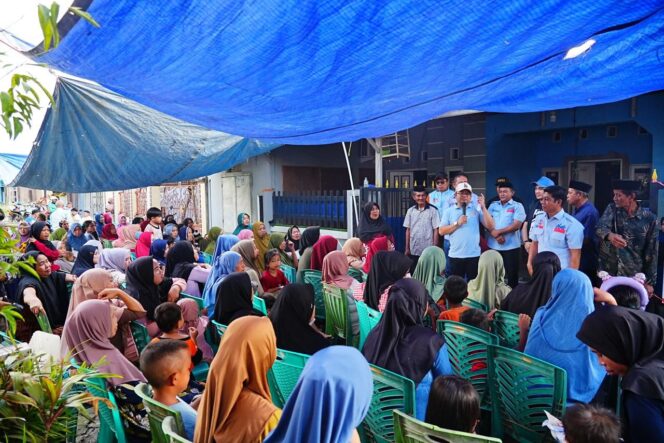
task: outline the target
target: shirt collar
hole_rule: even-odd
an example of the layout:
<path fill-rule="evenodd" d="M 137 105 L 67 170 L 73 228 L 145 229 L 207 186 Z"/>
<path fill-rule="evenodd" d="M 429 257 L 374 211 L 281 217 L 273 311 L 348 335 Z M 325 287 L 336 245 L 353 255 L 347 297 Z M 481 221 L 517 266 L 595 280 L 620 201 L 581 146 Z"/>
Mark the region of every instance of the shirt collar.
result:
<path fill-rule="evenodd" d="M 551 217 L 547 217 L 550 219 L 558 219 L 562 218 L 565 212 L 564 209 L 561 209 L 560 211 L 553 216 Z"/>

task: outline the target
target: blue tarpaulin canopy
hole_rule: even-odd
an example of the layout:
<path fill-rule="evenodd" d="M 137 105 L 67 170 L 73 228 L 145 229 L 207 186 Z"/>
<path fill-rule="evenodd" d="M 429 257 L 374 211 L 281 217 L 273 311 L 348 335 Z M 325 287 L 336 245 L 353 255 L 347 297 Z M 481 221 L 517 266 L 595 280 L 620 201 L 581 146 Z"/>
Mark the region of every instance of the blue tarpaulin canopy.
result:
<path fill-rule="evenodd" d="M 47 111 L 33 150 L 12 185 L 70 192 L 86 192 L 135 188 L 169 182 L 176 182 L 212 174 L 231 167 L 250 157 L 264 153 L 274 148 L 274 144 L 259 142 L 199 127 L 174 118 L 137 103 L 89 82 L 60 78 L 54 92 L 55 106 Z"/>
<path fill-rule="evenodd" d="M 250 138 L 293 144 L 319 144 L 381 135 L 404 129 L 452 110 L 467 109 L 504 112 L 527 112 L 610 102 L 664 88 L 664 5 L 661 0 L 599 0 L 574 2 L 567 0 L 456 1 L 426 0 L 339 0 L 313 1 L 291 0 L 138 2 L 131 0 L 93 0 L 88 10 L 101 25 L 98 30 L 81 20 L 70 29 L 57 49 L 37 58 L 65 72 L 93 80 L 126 97 L 170 115 L 204 127 Z M 565 60 L 566 51 L 586 43 L 586 51 L 580 50 Z"/>

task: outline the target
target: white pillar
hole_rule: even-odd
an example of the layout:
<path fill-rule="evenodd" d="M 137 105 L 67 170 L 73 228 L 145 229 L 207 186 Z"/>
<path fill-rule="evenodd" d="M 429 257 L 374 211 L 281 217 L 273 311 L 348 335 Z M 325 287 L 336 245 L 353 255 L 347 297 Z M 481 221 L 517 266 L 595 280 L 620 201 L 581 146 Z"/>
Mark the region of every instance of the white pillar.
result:
<path fill-rule="evenodd" d="M 372 139 L 367 137 L 367 140 L 374 150 L 375 154 L 375 186 L 378 188 L 383 187 L 383 166 L 382 149 L 381 145 L 382 139 L 380 138 Z"/>

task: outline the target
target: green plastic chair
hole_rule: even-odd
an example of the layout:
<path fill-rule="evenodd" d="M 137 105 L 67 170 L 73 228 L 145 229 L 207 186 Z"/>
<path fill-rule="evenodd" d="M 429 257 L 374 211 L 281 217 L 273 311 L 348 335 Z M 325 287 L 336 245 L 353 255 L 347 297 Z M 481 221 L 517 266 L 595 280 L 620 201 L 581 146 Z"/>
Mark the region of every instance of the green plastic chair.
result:
<path fill-rule="evenodd" d="M 201 254 L 204 260 L 204 264 L 205 263 L 209 265 L 212 265 L 213 257 L 212 255 L 204 252 L 199 253 Z"/>
<path fill-rule="evenodd" d="M 197 303 L 199 310 L 199 315 L 203 308 L 205 307 L 203 298 L 195 296 L 182 292 L 180 294 L 180 298 L 187 299 L 191 299 L 197 302 Z"/>
<path fill-rule="evenodd" d="M 443 336 L 447 346 L 449 358 L 454 374 L 468 380 L 472 383 L 479 395 L 483 400 L 483 404 L 487 409 L 490 398 L 486 385 L 489 380 L 488 361 L 488 345 L 499 345 L 499 338 L 495 335 L 478 328 L 458 322 L 438 320 L 437 325 L 438 333 Z"/>
<path fill-rule="evenodd" d="M 494 417 L 491 421 L 501 423 L 502 432 L 519 442 L 539 442 L 544 440 L 550 432 L 540 424 L 546 419 L 545 410 L 560 418 L 565 412 L 567 379 L 565 370 L 515 350 L 495 345 L 488 345 L 489 371 L 492 382 L 490 385 Z"/>
<path fill-rule="evenodd" d="M 192 442 L 181 436 L 176 432 L 176 421 L 173 417 L 165 417 L 162 423 L 162 431 L 168 438 L 168 443 L 192 443 Z"/>
<path fill-rule="evenodd" d="M 149 343 L 150 339 L 147 328 L 144 324 L 134 320 L 130 322 L 130 327 L 134 341 L 140 354 L 143 350 Z"/>
<path fill-rule="evenodd" d="M 446 443 L 501 443 L 500 439 L 481 435 L 457 431 L 442 428 L 420 421 L 397 410 L 394 409 L 395 443 L 437 443 L 441 442 Z"/>
<path fill-rule="evenodd" d="M 170 440 L 166 434 L 162 431 L 162 421 L 167 417 L 172 417 L 175 421 L 174 431 L 179 435 L 184 435 L 184 426 L 181 415 L 179 412 L 153 399 L 151 389 L 149 385 L 145 383 L 139 383 L 135 389 L 136 394 L 141 398 L 148 413 L 148 419 L 150 426 L 153 443 L 168 443 Z"/>
<path fill-rule="evenodd" d="M 214 320 L 211 320 L 211 322 L 214 326 L 221 340 L 221 338 L 223 338 L 224 333 L 225 333 L 228 326 L 226 325 L 224 325 Z"/>
<path fill-rule="evenodd" d="M 100 426 L 98 437 L 98 442 L 110 443 L 114 442 L 123 443 L 127 442 L 123 425 L 119 410 L 115 397 L 113 393 L 106 384 L 105 380 L 100 378 L 91 378 L 86 383 L 88 390 L 93 396 L 105 399 L 112 405 L 110 409 L 105 402 L 99 402 L 98 406 Z"/>
<path fill-rule="evenodd" d="M 282 272 L 283 272 L 289 283 L 294 283 L 296 282 L 297 270 L 293 267 L 289 265 L 282 263 L 280 268 Z"/>
<path fill-rule="evenodd" d="M 481 310 L 488 313 L 490 311 L 489 310 L 488 306 L 482 303 L 466 297 L 462 302 L 462 305 L 465 306 L 472 308 Z"/>
<path fill-rule="evenodd" d="M 309 355 L 278 349 L 277 352 L 277 358 L 274 364 L 267 374 L 268 382 L 271 393 L 273 404 L 279 408 L 283 408 L 295 387 L 302 371 L 306 363 L 310 356 Z"/>
<path fill-rule="evenodd" d="M 305 284 L 311 284 L 314 289 L 314 296 L 316 311 L 316 319 L 324 321 L 326 317 L 325 306 L 323 298 L 323 294 L 322 275 L 321 271 L 309 269 L 303 270 L 303 280 Z"/>
<path fill-rule="evenodd" d="M 392 372 L 374 365 L 370 365 L 373 378 L 373 394 L 369 410 L 361 426 L 361 432 L 364 442 L 386 443 L 395 441 L 395 432 L 393 410 L 397 409 L 409 415 L 415 415 L 415 383 L 411 380 Z"/>
<path fill-rule="evenodd" d="M 494 313 L 494 317 L 492 325 L 492 331 L 499 337 L 501 345 L 511 348 L 515 348 L 518 346 L 520 338 L 520 332 L 518 324 L 519 315 L 505 311 L 498 310 Z"/>
<path fill-rule="evenodd" d="M 360 351 L 363 347 L 367 337 L 371 331 L 379 322 L 382 315 L 380 312 L 368 307 L 363 301 L 356 301 L 356 303 L 358 314 L 360 331 L 360 335 L 358 345 Z"/>
<path fill-rule="evenodd" d="M 267 315 L 268 314 L 266 304 L 264 300 L 259 296 L 254 294 L 252 304 L 253 302 L 253 308 L 261 312 L 265 315 Z"/>
<path fill-rule="evenodd" d="M 346 345 L 358 347 L 359 342 L 359 337 L 352 334 L 352 327 L 350 319 L 347 295 L 344 290 L 336 286 L 323 283 L 323 297 L 325 305 L 326 319 L 326 333 L 344 340 Z"/>
<path fill-rule="evenodd" d="M 348 276 L 349 275 L 359 282 L 362 283 L 364 282 L 366 278 L 366 274 L 362 271 L 358 269 L 351 267 L 350 267 L 348 272 Z"/>

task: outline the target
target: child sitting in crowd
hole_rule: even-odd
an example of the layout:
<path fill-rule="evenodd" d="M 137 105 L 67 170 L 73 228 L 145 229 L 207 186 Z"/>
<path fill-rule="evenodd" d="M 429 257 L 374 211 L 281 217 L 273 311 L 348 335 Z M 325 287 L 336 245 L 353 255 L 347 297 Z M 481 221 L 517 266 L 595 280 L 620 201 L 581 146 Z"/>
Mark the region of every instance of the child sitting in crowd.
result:
<path fill-rule="evenodd" d="M 162 214 L 160 208 L 152 207 L 148 209 L 146 214 L 147 218 L 145 227 L 143 232 L 152 232 L 152 240 L 163 239 L 163 235 L 161 227 L 162 219 Z"/>
<path fill-rule="evenodd" d="M 444 284 L 443 295 L 439 302 L 443 304 L 441 308 L 445 309 L 445 299 L 448 304 L 447 309 L 442 312 L 439 317 L 440 320 L 448 320 L 460 322 L 460 316 L 470 308 L 462 305 L 463 300 L 468 296 L 467 285 L 466 281 L 460 276 L 453 275 L 448 277 Z"/>
<path fill-rule="evenodd" d="M 469 381 L 457 376 L 438 376 L 432 384 L 429 396 L 425 421 L 430 424 L 447 429 L 470 433 L 474 433 L 480 420 L 480 399 L 478 393 Z"/>
<path fill-rule="evenodd" d="M 265 292 L 273 294 L 277 294 L 281 289 L 289 283 L 289 282 L 280 268 L 281 264 L 281 260 L 279 252 L 277 249 L 269 249 L 265 254 L 266 269 L 265 270 L 260 278 L 260 282 Z"/>
<path fill-rule="evenodd" d="M 188 344 L 179 340 L 164 340 L 150 343 L 143 351 L 140 358 L 140 367 L 152 389 L 154 399 L 180 413 L 182 418 L 187 439 L 193 440 L 197 416 L 196 411 L 188 404 L 177 396 L 188 388 L 192 363 Z"/>
<path fill-rule="evenodd" d="M 607 409 L 592 405 L 579 403 L 567 408 L 562 420 L 565 433 L 565 439 L 566 443 L 616 443 L 620 442 L 621 430 L 620 421 L 613 412 Z"/>
<path fill-rule="evenodd" d="M 155 321 L 161 332 L 162 333 L 151 341 L 156 342 L 164 340 L 175 340 L 183 342 L 188 348 L 194 365 L 200 363 L 202 359 L 202 351 L 197 347 L 196 342 L 198 335 L 198 331 L 192 327 L 189 328 L 189 335 L 182 333 L 181 330 L 184 326 L 184 320 L 180 306 L 176 303 L 166 302 L 159 305 L 155 310 Z"/>

